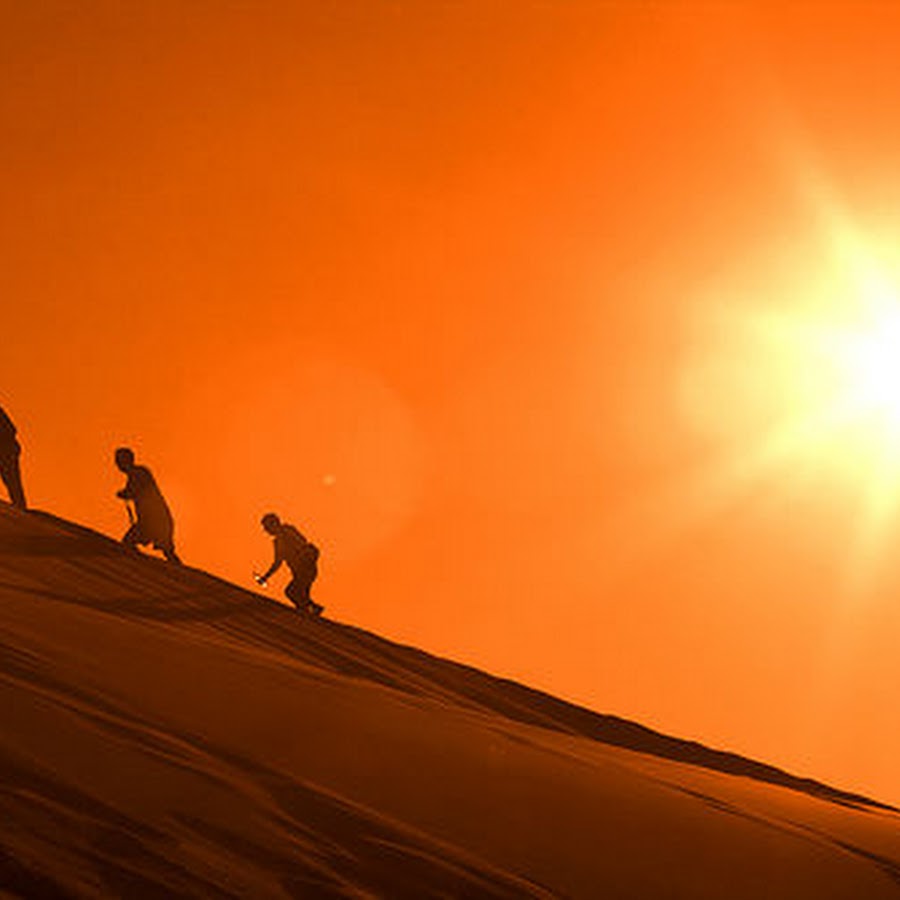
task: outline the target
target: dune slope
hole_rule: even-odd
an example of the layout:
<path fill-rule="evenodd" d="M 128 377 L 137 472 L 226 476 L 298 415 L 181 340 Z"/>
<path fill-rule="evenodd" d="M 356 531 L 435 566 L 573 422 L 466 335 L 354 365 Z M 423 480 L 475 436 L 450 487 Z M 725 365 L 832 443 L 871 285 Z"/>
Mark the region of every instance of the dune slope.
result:
<path fill-rule="evenodd" d="M 583 709 L 522 686 L 334 622 L 306 620 L 282 606 L 200 572 L 126 554 L 114 541 L 41 513 L 22 514 L 3 505 L 0 521 L 0 894 L 28 897 L 352 897 L 857 898 L 900 897 L 900 815 L 892 808 L 773 768 Z"/>

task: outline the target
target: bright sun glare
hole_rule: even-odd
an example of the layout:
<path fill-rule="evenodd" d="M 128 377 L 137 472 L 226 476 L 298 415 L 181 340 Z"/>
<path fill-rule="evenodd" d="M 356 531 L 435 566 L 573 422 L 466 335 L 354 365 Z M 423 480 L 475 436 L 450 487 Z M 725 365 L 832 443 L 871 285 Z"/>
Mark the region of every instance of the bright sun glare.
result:
<path fill-rule="evenodd" d="M 770 336 L 785 356 L 777 367 L 781 383 L 769 386 L 792 400 L 791 418 L 806 423 L 807 451 L 820 452 L 826 447 L 837 456 L 832 462 L 849 464 L 854 471 L 859 471 L 860 465 L 878 460 L 881 466 L 891 457 L 897 457 L 896 465 L 900 465 L 900 298 L 882 289 L 876 297 L 859 294 L 846 297 L 836 311 L 832 308 L 817 313 L 784 314 L 779 321 L 768 320 L 774 331 Z"/>
<path fill-rule="evenodd" d="M 685 397 L 693 421 L 723 441 L 727 449 L 722 468 L 711 475 L 712 491 L 725 495 L 768 478 L 794 492 L 808 486 L 820 497 L 837 484 L 843 497 L 855 497 L 856 512 L 848 523 L 853 528 L 863 557 L 872 562 L 900 507 L 900 290 L 889 277 L 896 267 L 864 244 L 842 219 L 830 219 L 832 257 L 809 267 L 817 275 L 801 285 L 760 290 L 741 302 L 711 304 L 713 322 L 709 340 L 694 347 L 696 367 L 687 375 Z M 800 259 L 791 277 L 804 267 Z"/>
<path fill-rule="evenodd" d="M 870 413 L 877 418 L 876 427 L 884 431 L 883 437 L 893 442 L 900 431 L 900 311 L 894 302 L 862 330 L 846 334 L 843 356 L 846 381 L 846 392 L 851 403 L 855 403 L 862 413 Z"/>

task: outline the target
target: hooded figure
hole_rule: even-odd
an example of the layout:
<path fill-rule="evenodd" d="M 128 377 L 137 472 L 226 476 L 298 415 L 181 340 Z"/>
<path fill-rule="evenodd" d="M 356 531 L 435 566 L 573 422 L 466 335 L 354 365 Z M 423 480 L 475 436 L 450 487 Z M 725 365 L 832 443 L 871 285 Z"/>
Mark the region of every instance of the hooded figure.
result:
<path fill-rule="evenodd" d="M 175 551 L 173 535 L 174 525 L 172 515 L 148 467 L 136 465 L 133 451 L 128 448 L 118 448 L 115 453 L 115 461 L 118 468 L 128 476 L 125 487 L 116 494 L 120 499 L 133 502 L 135 513 L 134 520 L 121 542 L 130 547 L 151 544 L 154 548 L 162 551 L 166 559 L 177 563 L 181 562 Z"/>
<path fill-rule="evenodd" d="M 21 448 L 17 438 L 17 429 L 4 410 L 0 406 L 0 476 L 6 487 L 12 504 L 21 509 L 26 509 L 26 502 L 21 478 L 20 463 Z"/>

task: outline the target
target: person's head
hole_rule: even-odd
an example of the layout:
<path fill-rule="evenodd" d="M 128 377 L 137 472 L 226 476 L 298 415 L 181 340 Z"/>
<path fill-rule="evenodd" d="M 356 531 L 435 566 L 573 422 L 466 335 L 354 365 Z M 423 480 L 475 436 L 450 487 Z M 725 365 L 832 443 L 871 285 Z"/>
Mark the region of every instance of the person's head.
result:
<path fill-rule="evenodd" d="M 277 533 L 281 525 L 281 522 L 278 516 L 274 513 L 271 512 L 264 515 L 261 520 L 262 528 L 268 533 L 273 535 Z"/>
<path fill-rule="evenodd" d="M 115 452 L 115 464 L 122 472 L 127 472 L 133 468 L 135 463 L 134 453 L 130 448 L 120 447 Z"/>

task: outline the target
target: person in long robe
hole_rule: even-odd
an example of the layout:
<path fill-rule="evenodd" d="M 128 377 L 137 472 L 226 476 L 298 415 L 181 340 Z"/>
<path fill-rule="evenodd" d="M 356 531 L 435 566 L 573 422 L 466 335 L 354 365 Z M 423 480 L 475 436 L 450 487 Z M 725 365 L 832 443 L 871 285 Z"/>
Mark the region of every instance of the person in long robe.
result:
<path fill-rule="evenodd" d="M 151 472 L 147 467 L 136 464 L 133 450 L 123 447 L 115 451 L 115 464 L 128 477 L 125 487 L 116 493 L 118 497 L 134 505 L 133 523 L 122 539 L 123 544 L 132 548 L 142 545 L 151 545 L 162 552 L 167 560 L 178 563 L 182 562 L 175 551 L 174 538 L 174 521 L 170 510 Z"/>

